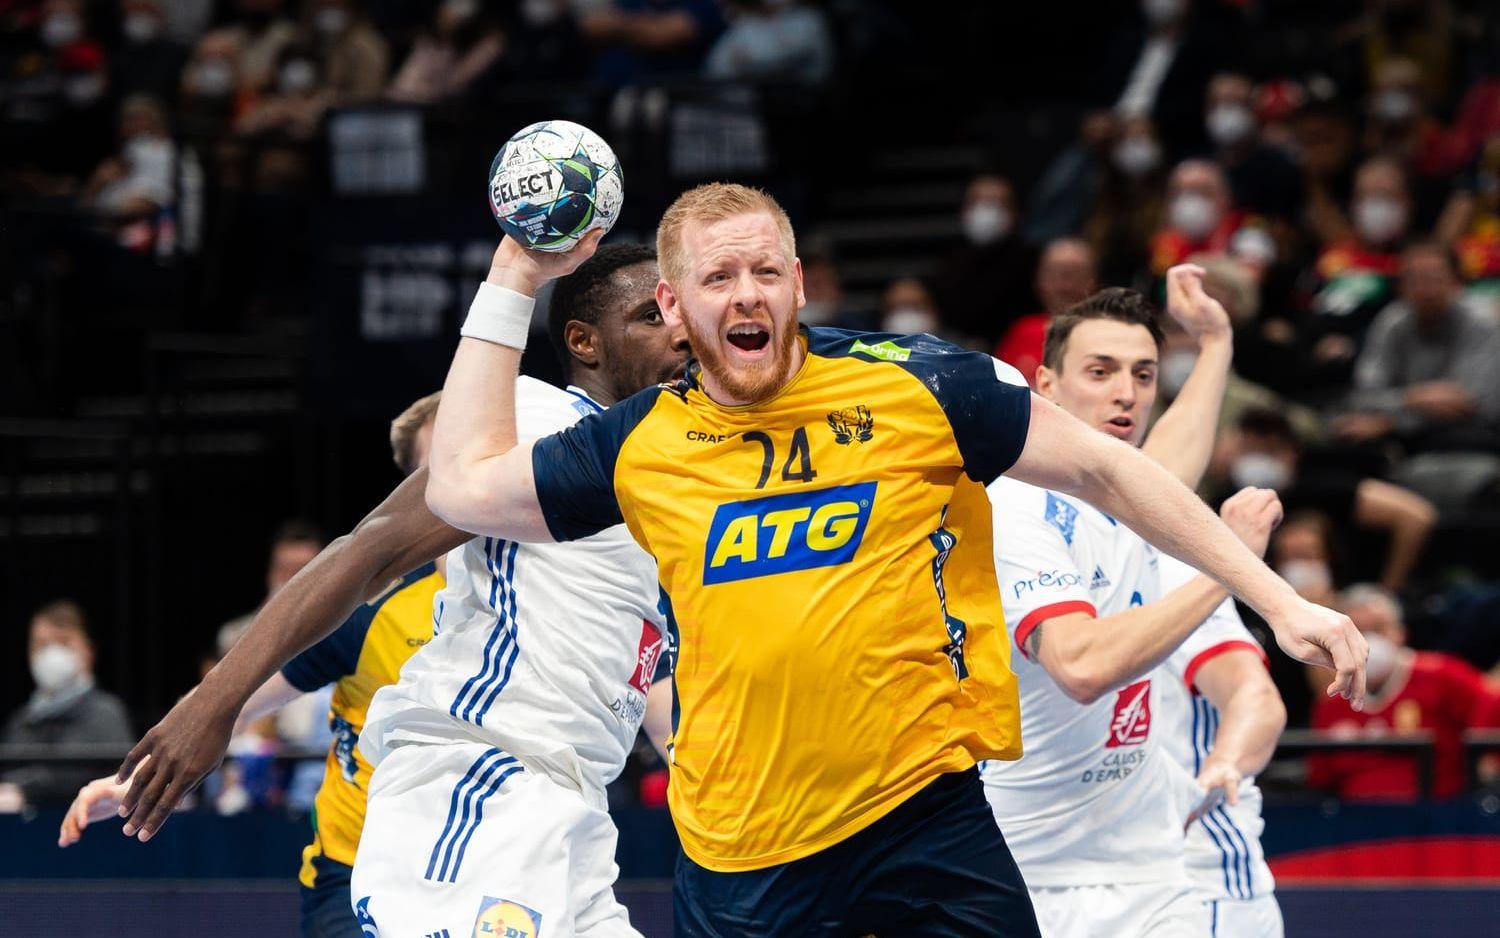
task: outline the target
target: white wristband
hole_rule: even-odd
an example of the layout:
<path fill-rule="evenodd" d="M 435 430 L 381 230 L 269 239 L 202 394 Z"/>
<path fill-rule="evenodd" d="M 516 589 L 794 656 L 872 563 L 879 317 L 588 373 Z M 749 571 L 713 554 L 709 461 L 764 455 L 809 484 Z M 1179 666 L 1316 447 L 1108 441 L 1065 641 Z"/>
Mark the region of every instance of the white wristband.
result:
<path fill-rule="evenodd" d="M 480 285 L 461 330 L 461 335 L 521 350 L 525 349 L 536 299 L 512 290 L 485 282 Z"/>

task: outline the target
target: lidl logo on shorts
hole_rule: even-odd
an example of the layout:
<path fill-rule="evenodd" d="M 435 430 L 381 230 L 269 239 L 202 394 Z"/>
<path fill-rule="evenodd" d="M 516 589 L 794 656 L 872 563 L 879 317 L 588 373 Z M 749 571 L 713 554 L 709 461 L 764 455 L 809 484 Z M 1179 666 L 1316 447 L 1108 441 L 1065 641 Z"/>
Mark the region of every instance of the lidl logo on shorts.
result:
<path fill-rule="evenodd" d="M 853 558 L 861 542 L 876 495 L 877 482 L 866 482 L 813 491 L 763 497 L 721 505 L 714 514 L 706 543 L 703 583 L 709 585 L 842 564 Z"/>
<path fill-rule="evenodd" d="M 473 932 L 473 938 L 539 938 L 541 925 L 541 914 L 523 905 L 507 900 L 484 896 L 480 906 Z"/>

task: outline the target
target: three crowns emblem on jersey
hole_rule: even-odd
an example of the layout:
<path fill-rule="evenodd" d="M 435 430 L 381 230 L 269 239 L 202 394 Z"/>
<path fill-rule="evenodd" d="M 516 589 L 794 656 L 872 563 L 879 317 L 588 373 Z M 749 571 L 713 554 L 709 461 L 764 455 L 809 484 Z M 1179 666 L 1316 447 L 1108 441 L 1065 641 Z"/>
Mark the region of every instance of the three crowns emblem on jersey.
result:
<path fill-rule="evenodd" d="M 873 436 L 874 420 L 869 408 L 864 405 L 857 405 L 853 407 L 829 413 L 826 418 L 836 442 L 842 445 L 847 445 L 856 441 L 861 443 L 870 441 Z"/>

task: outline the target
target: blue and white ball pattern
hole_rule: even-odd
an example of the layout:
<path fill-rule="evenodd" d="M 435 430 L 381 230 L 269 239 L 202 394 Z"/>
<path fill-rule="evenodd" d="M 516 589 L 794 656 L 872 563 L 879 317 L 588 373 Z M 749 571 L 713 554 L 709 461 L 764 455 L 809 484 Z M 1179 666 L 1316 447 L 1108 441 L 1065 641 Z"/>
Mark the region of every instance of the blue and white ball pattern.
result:
<path fill-rule="evenodd" d="M 599 227 L 608 232 L 618 218 L 623 201 L 623 180 L 617 158 L 603 138 L 580 124 L 562 120 L 534 123 L 514 135 L 494 158 L 489 174 L 489 199 L 492 211 L 504 232 L 528 248 L 559 253 L 571 249 L 587 233 Z"/>

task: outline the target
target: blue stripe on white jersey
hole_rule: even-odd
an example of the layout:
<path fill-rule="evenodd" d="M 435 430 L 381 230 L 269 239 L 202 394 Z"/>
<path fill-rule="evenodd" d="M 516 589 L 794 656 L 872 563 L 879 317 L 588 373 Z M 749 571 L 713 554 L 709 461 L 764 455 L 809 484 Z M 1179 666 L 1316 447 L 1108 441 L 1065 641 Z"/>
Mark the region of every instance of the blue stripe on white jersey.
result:
<path fill-rule="evenodd" d="M 465 682 L 449 709 L 450 715 L 481 725 L 485 714 L 508 682 L 519 651 L 515 622 L 514 570 L 518 545 L 501 540 L 486 538 L 484 550 L 486 566 L 492 574 L 488 602 L 497 619 L 483 649 L 481 668 Z M 475 715 L 476 705 L 480 711 Z"/>
<path fill-rule="evenodd" d="M 1239 899 L 1251 899 L 1255 896 L 1250 848 L 1247 839 L 1223 807 L 1218 806 L 1199 820 L 1220 852 L 1226 893 Z M 1219 713 L 1206 698 L 1194 695 L 1192 699 L 1192 730 L 1193 760 L 1195 776 L 1199 773 L 1216 739 L 1219 720 Z"/>

